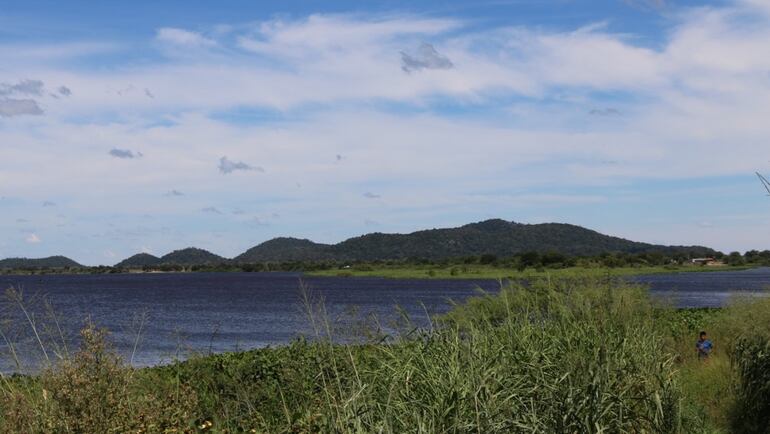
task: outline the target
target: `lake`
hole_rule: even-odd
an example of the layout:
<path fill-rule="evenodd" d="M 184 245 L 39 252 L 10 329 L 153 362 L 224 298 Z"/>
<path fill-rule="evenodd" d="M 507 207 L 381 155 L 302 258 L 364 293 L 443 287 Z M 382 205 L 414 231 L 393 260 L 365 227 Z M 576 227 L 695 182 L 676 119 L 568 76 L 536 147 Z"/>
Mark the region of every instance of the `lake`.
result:
<path fill-rule="evenodd" d="M 451 307 L 449 300 L 461 301 L 477 293 L 478 288 L 496 292 L 499 283 L 488 280 L 462 280 L 392 279 L 345 277 L 304 277 L 296 273 L 152 273 L 144 274 L 13 276 L 0 276 L 0 288 L 20 287 L 29 300 L 29 311 L 42 337 L 58 335 L 59 328 L 69 341 L 75 337 L 87 318 L 111 331 L 111 340 L 120 352 L 136 366 L 155 365 L 194 353 L 225 352 L 286 343 L 301 334 L 311 333 L 308 318 L 302 307 L 300 279 L 306 283 L 315 298 L 322 297 L 336 336 L 345 337 L 351 328 L 360 328 L 358 319 L 377 317 L 383 329 L 389 330 L 399 317 L 396 305 L 418 326 L 429 325 L 428 315 L 444 313 Z M 770 267 L 756 270 L 638 276 L 633 280 L 649 285 L 654 296 L 672 300 L 679 307 L 711 307 L 723 305 L 734 293 L 753 294 L 770 286 Z M 43 356 L 33 332 L 20 307 L 6 299 L 0 303 L 3 319 L 3 332 L 10 340 L 22 342 L 20 350 L 28 358 L 24 362 L 33 365 Z M 0 351 L 6 352 L 0 360 L 0 371 L 7 372 L 15 369 L 6 344 L 0 341 Z M 58 324 L 49 320 L 41 300 L 44 295 L 60 318 Z M 51 343 L 45 345 L 51 353 Z"/>

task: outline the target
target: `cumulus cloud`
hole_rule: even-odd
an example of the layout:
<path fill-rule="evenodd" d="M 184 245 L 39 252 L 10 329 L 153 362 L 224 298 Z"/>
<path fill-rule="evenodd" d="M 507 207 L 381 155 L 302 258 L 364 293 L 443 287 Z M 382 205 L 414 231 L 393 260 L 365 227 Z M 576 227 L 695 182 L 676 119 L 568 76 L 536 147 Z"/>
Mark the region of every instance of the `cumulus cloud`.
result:
<path fill-rule="evenodd" d="M 216 41 L 205 37 L 199 33 L 177 28 L 162 28 L 157 31 L 156 39 L 162 42 L 180 47 L 195 48 L 199 48 L 212 47 L 216 45 Z"/>
<path fill-rule="evenodd" d="M 4 166 L 3 193 L 31 197 L 43 190 L 55 198 L 77 193 L 85 203 L 89 186 L 99 183 L 116 191 L 137 190 L 163 208 L 168 185 L 194 186 L 203 203 L 218 203 L 227 212 L 254 197 L 276 198 L 287 221 L 309 213 L 329 223 L 329 233 L 347 235 L 339 209 L 370 207 L 380 201 L 363 201 L 358 185 L 370 186 L 399 201 L 382 207 L 377 218 L 415 228 L 430 218 L 458 221 L 473 201 L 485 201 L 476 208 L 502 215 L 519 205 L 522 217 L 538 221 L 526 209 L 545 206 L 542 198 L 515 197 L 522 202 L 470 196 L 514 185 L 517 192 L 554 192 L 577 198 L 569 190 L 597 190 L 601 186 L 635 186 L 649 179 L 668 179 L 673 190 L 684 184 L 673 180 L 710 177 L 708 184 L 723 185 L 717 177 L 753 173 L 768 157 L 770 87 L 770 21 L 765 0 L 744 1 L 691 9 L 676 7 L 651 45 L 645 34 L 612 33 L 609 25 L 556 30 L 552 27 L 454 28 L 409 17 L 357 16 L 269 20 L 220 41 L 221 45 L 244 38 L 241 45 L 221 50 L 216 58 L 115 63 L 104 69 L 64 69 L 61 62 L 39 60 L 40 77 L 72 86 L 78 96 L 66 102 L 45 100 L 46 118 L 0 130 L 0 141 L 4 161 L 31 161 L 51 176 L 41 177 L 20 163 Z M 153 156 L 137 170 L 135 164 L 100 165 L 92 153 L 94 136 L 102 142 L 103 151 L 143 143 L 153 146 Z M 216 197 L 217 181 L 228 181 L 224 174 L 253 167 L 243 161 L 215 160 L 224 153 L 271 168 L 271 183 L 229 183 L 227 197 Z M 435 74 L 420 63 L 418 53 L 406 50 L 410 65 L 403 65 L 398 51 L 427 39 L 457 67 Z M 276 110 L 282 118 L 243 123 L 226 115 L 241 110 Z M 97 211 L 134 213 L 129 204 L 116 201 L 89 205 Z M 355 146 L 355 164 L 333 164 L 337 154 Z M 630 196 L 610 193 L 602 206 L 609 210 Z M 135 92 L 119 99 L 114 90 L 135 82 Z M 125 113 L 118 122 L 103 122 L 106 113 Z M 144 87 L 160 90 L 156 101 L 142 94 Z M 401 65 L 424 69 L 407 74 L 397 70 Z M 722 245 L 759 243 L 758 240 L 724 241 Z M 212 143 L 228 143 L 212 157 Z M 607 110 L 613 106 L 623 110 L 622 118 Z M 627 225 L 645 218 L 642 210 Z M 585 122 L 595 106 L 594 122 Z M 446 103 L 459 109 L 447 114 Z M 559 218 L 571 219 L 567 209 Z"/>
<path fill-rule="evenodd" d="M 125 149 L 114 148 L 109 151 L 109 155 L 116 158 L 123 159 L 131 159 L 140 158 L 144 155 L 140 152 L 137 152 Z"/>
<path fill-rule="evenodd" d="M 240 161 L 233 161 L 229 159 L 225 156 L 220 158 L 218 166 L 219 171 L 223 174 L 229 174 L 235 171 L 253 171 L 264 172 L 263 168 L 259 166 L 253 166 L 244 162 Z"/>
<path fill-rule="evenodd" d="M 381 198 L 381 195 L 376 194 L 371 192 L 365 192 L 363 195 L 363 197 L 370 199 L 376 199 Z"/>
<path fill-rule="evenodd" d="M 437 52 L 433 45 L 426 43 L 422 43 L 413 54 L 401 51 L 402 69 L 406 72 L 418 71 L 424 69 L 450 69 L 454 66 L 450 59 Z"/>
<path fill-rule="evenodd" d="M 42 241 L 40 237 L 34 233 L 30 233 L 25 239 L 26 243 L 34 244 L 41 243 Z"/>
<path fill-rule="evenodd" d="M 44 113 L 37 101 L 30 99 L 20 99 L 0 98 L 0 117 L 5 117 L 7 118 L 24 115 L 41 115 Z"/>

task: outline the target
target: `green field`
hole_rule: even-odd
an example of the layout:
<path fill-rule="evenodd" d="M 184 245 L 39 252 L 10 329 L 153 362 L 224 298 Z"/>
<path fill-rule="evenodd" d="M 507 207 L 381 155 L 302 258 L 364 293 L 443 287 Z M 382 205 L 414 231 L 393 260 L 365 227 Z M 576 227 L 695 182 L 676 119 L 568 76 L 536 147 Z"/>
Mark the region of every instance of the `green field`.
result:
<path fill-rule="evenodd" d="M 387 335 L 373 323 L 360 324 L 355 344 L 334 344 L 335 328 L 324 313 L 324 306 L 309 294 L 305 306 L 317 337 L 274 348 L 197 357 L 167 366 L 142 369 L 129 368 L 109 347 L 109 334 L 90 325 L 84 329 L 81 349 L 67 357 L 60 345 L 49 348 L 49 353 L 65 355 L 61 361 L 35 376 L 2 376 L 0 383 L 0 432 L 42 432 L 87 433 L 130 432 L 388 433 L 633 432 L 667 433 L 768 432 L 770 414 L 770 300 L 737 301 L 723 310 L 677 310 L 651 302 L 645 289 L 612 279 L 585 276 L 533 280 L 528 287 L 510 286 L 498 294 L 475 297 L 434 321 L 429 329 L 416 329 L 406 320 L 395 326 L 398 332 Z M 707 329 L 717 348 L 707 363 L 697 359 L 693 346 L 698 332 Z M 41 335 L 56 327 L 40 318 L 29 323 Z M 12 335 L 2 334 L 6 344 L 14 350 Z"/>
<path fill-rule="evenodd" d="M 517 269 L 488 265 L 470 264 L 468 265 L 436 266 L 435 265 L 421 266 L 412 265 L 406 266 L 382 266 L 372 265 L 352 266 L 348 268 L 313 271 L 305 274 L 313 276 L 340 277 L 378 277 L 398 279 L 403 278 L 469 279 L 510 279 L 514 280 L 540 278 L 548 276 L 555 278 L 580 277 L 606 277 L 648 274 L 658 274 L 688 272 L 703 272 L 734 271 L 752 268 L 747 266 L 711 267 L 684 265 L 656 266 L 621 267 L 612 268 L 604 267 L 593 267 L 543 268 L 539 269 L 529 268 L 522 271 Z"/>

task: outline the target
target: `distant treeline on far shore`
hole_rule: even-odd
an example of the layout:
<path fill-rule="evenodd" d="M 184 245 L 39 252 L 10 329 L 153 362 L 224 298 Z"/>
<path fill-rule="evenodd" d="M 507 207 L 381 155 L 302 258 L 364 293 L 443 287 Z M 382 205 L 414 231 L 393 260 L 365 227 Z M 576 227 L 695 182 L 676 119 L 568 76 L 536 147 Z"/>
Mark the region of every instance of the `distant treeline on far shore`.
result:
<path fill-rule="evenodd" d="M 438 260 L 419 258 L 411 258 L 395 260 L 353 261 L 322 260 L 318 261 L 269 261 L 253 263 L 240 263 L 229 260 L 216 263 L 196 264 L 164 264 L 133 266 L 33 266 L 9 268 L 0 268 L 0 274 L 16 274 L 80 273 L 97 274 L 139 272 L 308 272 L 331 270 L 369 271 L 384 268 L 400 268 L 425 267 L 456 268 L 458 273 L 466 272 L 468 267 L 480 267 L 507 269 L 521 271 L 530 269 L 539 271 L 569 268 L 670 267 L 674 268 L 686 266 L 699 267 L 728 266 L 770 266 L 770 250 L 759 251 L 753 250 L 745 253 L 735 252 L 727 254 L 718 251 L 707 257 L 700 257 L 686 252 L 670 255 L 658 252 L 640 253 L 608 253 L 592 256 L 573 256 L 555 252 L 540 253 L 535 251 L 504 257 L 499 257 L 493 254 L 476 255 Z"/>

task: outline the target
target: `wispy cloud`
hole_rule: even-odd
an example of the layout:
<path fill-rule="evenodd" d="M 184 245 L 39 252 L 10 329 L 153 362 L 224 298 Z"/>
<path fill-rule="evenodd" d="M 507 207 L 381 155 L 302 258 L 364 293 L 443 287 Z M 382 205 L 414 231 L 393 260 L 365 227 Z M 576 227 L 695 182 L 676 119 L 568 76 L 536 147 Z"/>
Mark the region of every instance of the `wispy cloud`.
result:
<path fill-rule="evenodd" d="M 42 240 L 39 236 L 34 233 L 30 233 L 25 239 L 26 242 L 32 244 L 37 244 L 42 242 Z"/>
<path fill-rule="evenodd" d="M 589 111 L 590 116 L 591 115 L 598 116 L 619 116 L 622 114 L 619 109 L 609 107 L 608 108 L 600 109 L 596 108 Z"/>
<path fill-rule="evenodd" d="M 6 99 L 0 98 L 0 117 L 7 117 L 7 118 L 24 115 L 42 115 L 44 112 L 36 101 L 32 99 L 12 99 L 8 98 Z"/>
<path fill-rule="evenodd" d="M 311 236 L 343 239 L 376 205 L 377 219 L 388 223 L 387 229 L 416 228 L 433 221 L 467 222 L 470 209 L 484 209 L 484 213 L 532 218 L 539 209 L 602 229 L 611 216 L 630 215 L 617 204 L 627 198 L 611 191 L 618 186 L 642 185 L 651 180 L 675 191 L 690 180 L 719 184 L 767 167 L 770 124 L 765 121 L 770 105 L 770 8 L 761 0 L 730 1 L 691 9 L 670 3 L 671 15 L 654 29 L 654 43 L 643 33 L 615 33 L 616 23 L 552 26 L 524 25 L 492 28 L 461 19 L 402 14 L 324 14 L 277 18 L 233 27 L 224 35 L 213 30 L 161 32 L 141 50 L 154 54 L 137 63 L 132 56 L 98 56 L 107 67 L 79 61 L 90 52 L 74 50 L 65 57 L 59 43 L 20 53 L 1 45 L 3 95 L 0 99 L 0 145 L 3 162 L 1 193 L 29 199 L 9 203 L 22 215 L 33 215 L 41 193 L 73 203 L 73 222 L 81 215 L 142 219 L 132 202 L 117 194 L 107 200 L 95 200 L 90 187 L 133 195 L 161 220 L 171 215 L 184 220 L 188 202 L 163 197 L 172 185 L 200 199 L 194 211 L 213 202 L 228 213 L 241 206 L 248 215 L 228 217 L 243 222 L 264 206 L 279 208 L 286 223 Z M 174 240 L 207 240 L 209 227 L 190 224 L 189 233 L 170 232 L 167 240 L 135 238 L 133 248 L 152 242 L 160 252 Z M 758 236 L 717 239 L 726 245 L 770 243 L 766 230 Z M 640 208 L 622 224 L 632 226 L 666 205 Z M 682 199 L 708 216 L 721 200 Z M 271 170 L 262 182 L 243 182 L 258 164 Z M 125 164 L 102 164 L 108 149 L 130 152 L 119 156 Z M 153 153 L 136 162 L 139 146 L 151 147 Z M 52 84 L 66 84 L 73 94 L 69 99 Z M 325 229 L 301 223 L 311 214 Z M 18 77 L 41 78 L 45 86 L 28 83 Z M 500 190 L 509 187 L 515 192 L 501 199 Z M 584 211 L 590 205 L 602 211 L 591 214 Z M 24 243 L 17 235 L 4 243 Z M 359 185 L 375 190 L 362 195 Z"/>
<path fill-rule="evenodd" d="M 131 159 L 140 158 L 144 155 L 140 152 L 136 152 L 131 150 L 114 148 L 109 151 L 109 155 L 116 158 L 123 159 Z"/>
<path fill-rule="evenodd" d="M 42 204 L 43 207 L 55 207 L 56 205 L 57 204 L 51 201 L 44 201 Z"/>
<path fill-rule="evenodd" d="M 208 207 L 202 208 L 201 211 L 205 213 L 209 213 L 221 215 L 224 213 L 217 208 L 212 206 L 210 206 Z"/>
<path fill-rule="evenodd" d="M 184 196 L 184 193 L 175 189 L 173 189 L 164 194 L 164 196 L 171 197 L 179 197 Z"/>
<path fill-rule="evenodd" d="M 162 28 L 157 31 L 156 37 L 159 41 L 181 47 L 193 48 L 212 47 L 216 45 L 216 41 L 205 37 L 199 33 L 178 28 Z"/>
<path fill-rule="evenodd" d="M 269 226 L 269 223 L 263 219 L 257 216 L 253 216 L 249 221 L 250 224 L 254 226 Z"/>
<path fill-rule="evenodd" d="M 0 83 L 0 96 L 20 95 L 39 96 L 43 95 L 44 85 L 42 81 L 38 80 L 24 79 L 15 84 L 4 83 Z"/>
<path fill-rule="evenodd" d="M 229 159 L 225 156 L 220 158 L 218 166 L 219 171 L 223 174 L 229 174 L 236 171 L 252 171 L 265 172 L 264 168 L 257 166 L 253 166 L 244 162 L 240 161 L 233 161 Z"/>

